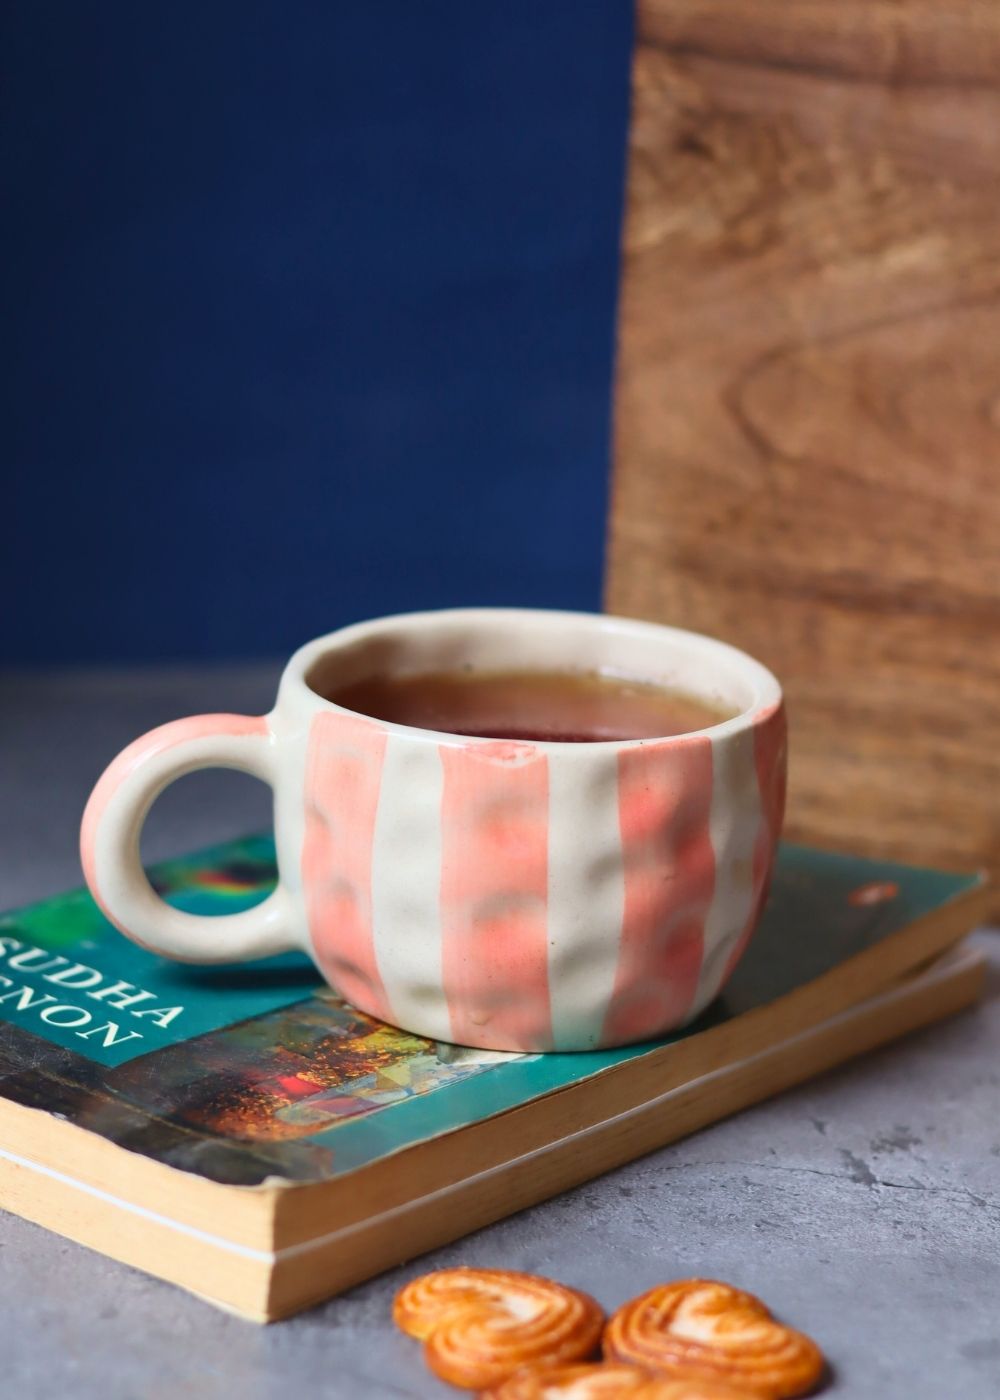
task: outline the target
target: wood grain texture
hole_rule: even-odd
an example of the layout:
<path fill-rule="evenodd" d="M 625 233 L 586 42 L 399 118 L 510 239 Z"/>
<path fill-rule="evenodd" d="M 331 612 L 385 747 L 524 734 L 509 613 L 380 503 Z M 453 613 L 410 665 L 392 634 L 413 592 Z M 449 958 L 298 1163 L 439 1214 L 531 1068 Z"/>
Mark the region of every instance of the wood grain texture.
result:
<path fill-rule="evenodd" d="M 776 671 L 787 689 L 792 737 L 788 836 L 900 859 L 1000 870 L 1000 4 L 984 0 L 640 0 L 620 314 L 614 486 L 606 604 L 614 612 L 677 623 L 724 637 L 756 654 Z"/>

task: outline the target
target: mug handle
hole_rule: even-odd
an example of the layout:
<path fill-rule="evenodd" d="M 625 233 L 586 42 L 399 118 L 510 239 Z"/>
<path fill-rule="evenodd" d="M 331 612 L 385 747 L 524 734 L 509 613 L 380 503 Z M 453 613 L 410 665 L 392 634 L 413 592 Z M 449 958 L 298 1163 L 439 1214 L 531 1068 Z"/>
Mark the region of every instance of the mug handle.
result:
<path fill-rule="evenodd" d="M 154 800 L 173 780 L 205 767 L 236 768 L 274 785 L 276 740 L 265 718 L 213 713 L 179 720 L 154 728 L 123 750 L 111 763 L 97 783 L 86 806 L 81 827 L 81 858 L 88 887 L 105 916 L 127 937 L 151 951 L 173 959 L 195 963 L 238 961 L 260 958 L 301 946 L 295 935 L 292 904 L 287 890 L 280 882 L 271 896 L 247 911 L 216 917 L 194 915 L 171 908 L 152 890 L 140 860 L 140 835 Z"/>

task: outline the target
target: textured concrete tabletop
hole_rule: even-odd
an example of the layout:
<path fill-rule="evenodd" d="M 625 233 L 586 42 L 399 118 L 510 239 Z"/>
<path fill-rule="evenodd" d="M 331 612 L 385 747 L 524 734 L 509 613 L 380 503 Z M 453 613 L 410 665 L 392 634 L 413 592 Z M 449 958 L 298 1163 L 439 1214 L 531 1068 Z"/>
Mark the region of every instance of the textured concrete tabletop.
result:
<path fill-rule="evenodd" d="M 987 1400 L 1000 1395 L 1000 937 L 986 933 L 977 940 L 994 956 L 992 995 L 981 1007 L 372 1282 L 292 1321 L 263 1328 L 227 1316 L 175 1289 L 0 1213 L 0 1300 L 3 1394 L 29 1400 L 69 1396 L 76 1400 L 244 1400 L 455 1395 L 425 1375 L 415 1344 L 395 1334 L 388 1321 L 391 1296 L 402 1280 L 427 1268 L 460 1262 L 538 1271 L 589 1289 L 608 1307 L 666 1277 L 712 1275 L 759 1292 L 782 1318 L 819 1339 L 836 1369 L 829 1394 L 884 1400 Z M 10 907 L 80 883 L 75 831 L 89 787 L 117 748 L 156 722 L 203 710 L 261 712 L 270 706 L 277 672 L 264 667 L 0 678 L 0 907 Z M 188 777 L 162 798 L 151 817 L 143 853 L 152 860 L 268 824 L 268 793 L 250 778 L 228 773 Z"/>

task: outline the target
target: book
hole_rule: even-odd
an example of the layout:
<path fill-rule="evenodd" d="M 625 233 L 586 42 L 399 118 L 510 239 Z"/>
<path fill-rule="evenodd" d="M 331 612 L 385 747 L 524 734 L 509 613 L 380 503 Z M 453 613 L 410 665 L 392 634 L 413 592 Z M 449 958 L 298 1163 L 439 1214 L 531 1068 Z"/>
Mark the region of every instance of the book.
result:
<path fill-rule="evenodd" d="M 784 845 L 761 926 L 722 996 L 695 1023 L 656 1043 L 604 1051 L 541 1055 L 498 1054 L 435 1043 L 380 1023 L 342 1002 L 297 953 L 233 967 L 169 963 L 129 942 L 109 926 L 85 891 L 74 891 L 0 918 L 0 1206 L 256 1320 L 284 1317 L 408 1258 L 557 1193 L 968 1004 L 977 996 L 983 968 L 975 954 L 950 952 L 985 909 L 985 884 L 979 877 L 890 864 Z M 255 903 L 274 887 L 274 856 L 269 838 L 251 837 L 155 867 L 150 879 L 165 900 L 194 913 L 231 913 Z"/>

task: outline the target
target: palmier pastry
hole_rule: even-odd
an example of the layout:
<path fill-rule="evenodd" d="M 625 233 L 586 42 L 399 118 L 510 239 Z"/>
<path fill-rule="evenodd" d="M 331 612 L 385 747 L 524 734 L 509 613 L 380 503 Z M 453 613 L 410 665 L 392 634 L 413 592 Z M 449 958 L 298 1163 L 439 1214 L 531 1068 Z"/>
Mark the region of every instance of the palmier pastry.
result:
<path fill-rule="evenodd" d="M 676 1378 L 715 1380 L 769 1400 L 802 1395 L 817 1383 L 825 1366 L 821 1352 L 809 1338 L 776 1322 L 764 1304 L 752 1295 L 719 1282 L 695 1279 L 662 1285 L 625 1304 L 612 1315 L 605 1332 L 604 1353 L 607 1359 L 643 1366 Z"/>
<path fill-rule="evenodd" d="M 402 1331 L 425 1341 L 425 1362 L 437 1376 L 461 1388 L 480 1389 L 494 1385 L 526 1364 L 576 1361 L 592 1356 L 598 1347 L 605 1316 L 596 1302 L 586 1294 L 534 1275 L 500 1270 L 457 1268 L 439 1271 L 416 1279 L 402 1289 L 394 1302 L 393 1318 Z"/>
<path fill-rule="evenodd" d="M 711 1381 L 673 1379 L 628 1364 L 606 1363 L 525 1369 L 516 1373 L 498 1386 L 482 1393 L 481 1400 L 620 1400 L 691 1400 L 752 1400 L 752 1393 Z"/>

